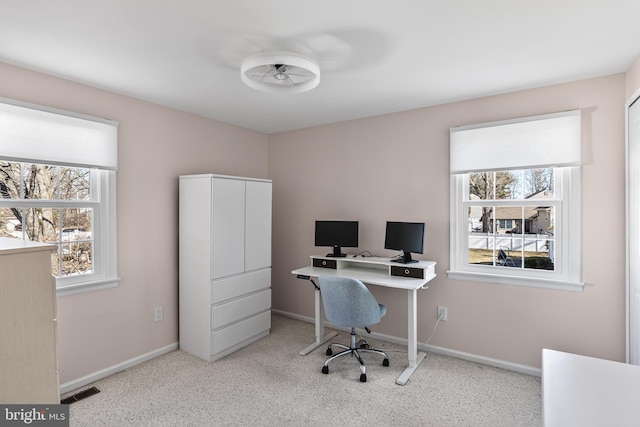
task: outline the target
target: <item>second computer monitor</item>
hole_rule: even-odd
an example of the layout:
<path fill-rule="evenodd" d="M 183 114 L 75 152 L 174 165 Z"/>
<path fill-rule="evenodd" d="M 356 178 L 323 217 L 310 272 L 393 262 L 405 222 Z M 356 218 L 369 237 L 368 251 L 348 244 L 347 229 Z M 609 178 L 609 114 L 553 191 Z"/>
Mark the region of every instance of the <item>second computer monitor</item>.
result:
<path fill-rule="evenodd" d="M 393 260 L 402 263 L 412 263 L 418 261 L 411 258 L 411 253 L 418 253 L 422 254 L 424 249 L 424 239 L 425 223 L 411 222 L 394 222 L 388 221 L 386 225 L 385 241 L 384 248 L 386 249 L 399 250 L 403 251 L 403 258 Z"/>

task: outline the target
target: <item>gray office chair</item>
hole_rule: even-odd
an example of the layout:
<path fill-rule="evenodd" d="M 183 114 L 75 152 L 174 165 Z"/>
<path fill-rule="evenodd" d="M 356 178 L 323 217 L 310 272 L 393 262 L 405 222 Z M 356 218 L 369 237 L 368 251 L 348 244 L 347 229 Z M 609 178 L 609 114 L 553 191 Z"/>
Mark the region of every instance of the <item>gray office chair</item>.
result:
<path fill-rule="evenodd" d="M 358 279 L 337 277 L 321 276 L 318 281 L 327 320 L 337 326 L 347 327 L 351 328 L 350 339 L 350 346 L 333 343 L 328 346 L 326 353 L 329 357 L 325 361 L 321 372 L 328 375 L 329 371 L 328 365 L 331 361 L 342 356 L 349 355 L 355 356 L 360 365 L 360 381 L 365 383 L 367 379 L 365 365 L 360 353 L 376 353 L 384 356 L 383 366 L 389 366 L 389 358 L 385 352 L 371 348 L 364 340 L 356 341 L 355 328 L 363 328 L 370 334 L 369 326 L 379 323 L 381 319 L 386 313 L 386 307 L 378 303 L 365 285 Z M 337 347 L 345 349 L 337 354 L 333 355 L 332 347 Z"/>

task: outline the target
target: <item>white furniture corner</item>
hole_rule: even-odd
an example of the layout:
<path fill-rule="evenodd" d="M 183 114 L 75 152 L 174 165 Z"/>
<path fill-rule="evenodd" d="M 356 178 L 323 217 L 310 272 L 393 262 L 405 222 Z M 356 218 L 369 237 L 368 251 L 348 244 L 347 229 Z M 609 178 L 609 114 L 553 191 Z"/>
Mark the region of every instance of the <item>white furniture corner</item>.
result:
<path fill-rule="evenodd" d="M 638 411 L 636 407 L 640 389 L 640 366 L 547 349 L 542 350 L 542 382 L 543 418 L 545 427 L 600 427 L 604 426 L 629 427 L 639 425 Z"/>
<path fill-rule="evenodd" d="M 51 253 L 56 250 L 56 246 L 8 238 L 0 238 L 0 367 L 2 379 L 0 383 L 0 402 L 4 404 L 60 404 L 58 370 L 56 348 L 56 290 L 51 268 Z"/>
<path fill-rule="evenodd" d="M 291 272 L 299 278 L 304 279 L 316 278 L 321 275 L 356 278 L 367 284 L 382 286 L 407 290 L 408 366 L 397 379 L 396 384 L 405 385 L 425 357 L 425 353 L 417 351 L 417 290 L 427 289 L 427 283 L 436 277 L 435 270 L 436 263 L 432 261 L 421 261 L 406 265 L 393 262 L 387 258 L 375 257 L 356 258 L 349 256 L 342 258 L 311 256 L 311 266 L 299 268 Z M 299 352 L 304 356 L 322 345 L 336 335 L 335 333 L 324 335 L 324 313 L 320 291 L 316 285 L 315 292 L 315 342 Z"/>
<path fill-rule="evenodd" d="M 208 174 L 180 176 L 179 183 L 179 336 L 180 348 L 207 361 L 213 361 L 225 356 L 269 334 L 271 325 L 271 249 L 272 183 L 268 180 Z"/>

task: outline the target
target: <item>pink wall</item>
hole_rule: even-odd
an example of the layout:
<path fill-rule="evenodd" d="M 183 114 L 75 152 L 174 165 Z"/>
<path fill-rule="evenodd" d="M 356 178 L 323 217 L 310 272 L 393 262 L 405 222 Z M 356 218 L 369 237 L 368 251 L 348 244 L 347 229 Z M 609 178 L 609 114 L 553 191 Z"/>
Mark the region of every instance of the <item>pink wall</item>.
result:
<path fill-rule="evenodd" d="M 176 342 L 178 338 L 178 280 L 177 249 L 178 175 L 194 173 L 211 173 L 267 178 L 267 136 L 218 122 L 0 63 L 0 96 L 119 121 L 119 170 L 117 174 L 118 267 L 121 280 L 117 288 L 90 292 L 58 298 L 58 339 L 60 382 L 65 383 L 113 366 Z M 157 306 L 164 306 L 164 321 L 153 322 L 153 309 Z"/>
<path fill-rule="evenodd" d="M 424 340 L 436 321 L 436 305 L 448 306 L 448 322 L 441 322 L 430 344 L 539 368 L 541 348 L 547 347 L 616 360 L 624 360 L 624 252 L 624 100 L 632 83 L 624 74 L 273 135 L 265 135 L 31 71 L 0 63 L 0 96 L 106 118 L 119 121 L 118 224 L 118 256 L 120 283 L 117 288 L 63 297 L 58 299 L 60 383 L 69 382 L 177 342 L 177 178 L 180 174 L 209 172 L 274 179 L 273 308 L 313 317 L 313 292 L 311 286 L 292 277 L 290 271 L 309 262 L 308 255 L 326 250 L 313 247 L 313 220 L 323 218 L 355 218 L 361 221 L 361 247 L 383 256 L 384 222 L 389 219 L 427 221 L 427 244 L 424 258 L 438 261 L 437 276 L 428 290 L 419 293 L 419 340 Z M 577 293 L 449 280 L 446 275 L 449 255 L 449 208 L 448 127 L 578 108 L 583 109 L 583 231 L 585 292 Z M 389 313 L 376 331 L 401 337 L 406 335 L 406 294 L 400 291 L 377 288 L 373 291 L 389 308 Z M 153 310 L 157 306 L 164 306 L 164 321 L 153 323 Z M 640 71 L 633 72 L 635 84 L 640 88 Z"/>
<path fill-rule="evenodd" d="M 368 250 L 381 257 L 395 253 L 383 249 L 385 220 L 427 221 L 426 253 L 418 258 L 436 260 L 437 277 L 428 290 L 419 292 L 418 340 L 424 342 L 435 324 L 437 305 L 448 307 L 448 321 L 440 323 L 430 344 L 521 365 L 540 367 L 541 349 L 545 347 L 620 361 L 624 360 L 625 350 L 624 122 L 625 74 L 618 75 L 473 100 L 273 135 L 269 137 L 269 174 L 274 183 L 274 239 L 273 308 L 309 317 L 313 317 L 313 288 L 289 274 L 291 270 L 309 263 L 308 255 L 327 251 L 313 246 L 313 225 L 315 219 L 358 219 L 361 227 L 360 250 Z M 455 280 L 449 280 L 446 273 L 449 262 L 449 127 L 491 121 L 580 108 L 583 113 L 583 268 L 585 288 L 581 293 Z M 372 287 L 375 294 L 390 310 L 375 331 L 406 338 L 406 292 Z"/>

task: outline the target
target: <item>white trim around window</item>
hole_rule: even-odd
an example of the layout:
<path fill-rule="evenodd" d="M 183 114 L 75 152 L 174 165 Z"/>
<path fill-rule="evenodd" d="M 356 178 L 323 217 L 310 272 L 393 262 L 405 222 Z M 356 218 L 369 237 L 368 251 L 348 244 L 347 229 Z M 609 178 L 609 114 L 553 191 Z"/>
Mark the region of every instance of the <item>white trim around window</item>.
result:
<path fill-rule="evenodd" d="M 556 222 L 555 267 L 554 271 L 513 268 L 468 264 L 469 237 L 467 208 L 462 201 L 468 199 L 466 192 L 467 174 L 451 175 L 451 225 L 450 268 L 447 273 L 449 278 L 501 284 L 527 286 L 563 290 L 582 291 L 584 286 L 581 279 L 581 211 L 580 168 L 576 167 L 556 168 L 559 175 L 556 180 L 556 193 L 559 200 L 547 203 L 556 207 Z"/>
<path fill-rule="evenodd" d="M 105 170 L 92 170 L 98 179 L 91 180 L 97 183 L 93 190 L 100 202 L 98 208 L 99 212 L 95 215 L 94 230 L 96 230 L 94 241 L 95 249 L 97 256 L 94 261 L 94 272 L 90 274 L 56 278 L 57 296 L 64 296 L 92 290 L 116 287 L 119 281 L 117 276 L 116 207 L 116 172 Z"/>
<path fill-rule="evenodd" d="M 581 139 L 580 110 L 462 127 L 451 128 L 450 229 L 450 268 L 447 273 L 449 278 L 490 283 L 575 291 L 582 291 L 584 287 L 582 279 L 582 211 L 580 155 Z M 482 202 L 471 201 L 469 194 L 469 176 L 472 171 L 502 171 L 516 169 L 550 168 L 554 168 L 555 184 L 553 199 L 543 201 L 555 210 L 554 227 L 554 270 L 530 268 L 517 268 L 468 262 L 471 231 L 469 227 L 469 207 Z M 523 199 L 519 200 L 494 200 L 484 202 L 490 206 L 532 205 L 535 201 Z M 506 148 L 510 155 L 502 156 Z M 557 155 L 549 152 L 551 146 Z M 548 141 L 554 141 L 550 147 Z"/>

